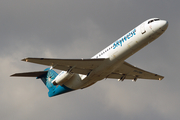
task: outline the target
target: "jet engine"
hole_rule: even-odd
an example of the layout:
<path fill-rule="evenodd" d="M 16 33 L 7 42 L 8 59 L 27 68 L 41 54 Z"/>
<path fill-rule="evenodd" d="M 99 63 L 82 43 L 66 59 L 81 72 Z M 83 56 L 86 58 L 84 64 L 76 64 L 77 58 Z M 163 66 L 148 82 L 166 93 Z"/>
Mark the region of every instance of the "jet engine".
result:
<path fill-rule="evenodd" d="M 52 81 L 53 85 L 62 85 L 74 75 L 74 73 L 72 73 L 65 71 L 63 71 Z"/>

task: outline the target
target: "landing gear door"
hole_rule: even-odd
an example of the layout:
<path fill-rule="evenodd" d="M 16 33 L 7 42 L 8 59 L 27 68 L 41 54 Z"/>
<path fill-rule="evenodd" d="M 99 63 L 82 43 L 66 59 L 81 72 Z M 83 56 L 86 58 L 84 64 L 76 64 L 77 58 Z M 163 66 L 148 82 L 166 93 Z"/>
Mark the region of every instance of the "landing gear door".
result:
<path fill-rule="evenodd" d="M 140 29 L 142 34 L 146 33 L 145 26 L 145 22 L 140 25 Z"/>

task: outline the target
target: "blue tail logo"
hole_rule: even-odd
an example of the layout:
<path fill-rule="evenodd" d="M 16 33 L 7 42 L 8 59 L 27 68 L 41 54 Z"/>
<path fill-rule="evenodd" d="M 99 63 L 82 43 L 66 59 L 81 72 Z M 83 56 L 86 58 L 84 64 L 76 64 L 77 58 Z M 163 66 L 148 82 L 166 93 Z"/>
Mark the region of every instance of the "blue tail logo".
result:
<path fill-rule="evenodd" d="M 63 85 L 64 86 L 57 85 L 53 85 L 52 81 L 55 79 L 58 74 L 53 70 L 49 68 L 47 68 L 43 71 L 49 71 L 47 73 L 39 77 L 37 77 L 38 80 L 40 78 L 42 81 L 46 86 L 49 90 L 48 95 L 50 97 L 51 97 L 61 94 L 72 91 L 73 90 L 69 88 Z"/>

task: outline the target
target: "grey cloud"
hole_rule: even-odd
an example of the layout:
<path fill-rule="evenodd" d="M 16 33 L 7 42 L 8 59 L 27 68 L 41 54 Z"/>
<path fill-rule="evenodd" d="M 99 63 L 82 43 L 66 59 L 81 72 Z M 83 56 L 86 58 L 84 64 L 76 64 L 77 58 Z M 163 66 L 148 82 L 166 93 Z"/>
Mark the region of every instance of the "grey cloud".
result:
<path fill-rule="evenodd" d="M 15 119 L 21 120 L 24 119 L 64 119 L 106 119 L 143 120 L 162 119 L 167 120 L 172 119 L 177 120 L 180 116 L 178 112 L 180 107 L 178 103 L 180 99 L 179 94 L 179 55 L 179 33 L 180 29 L 179 18 L 179 1 L 153 0 L 149 1 L 137 0 L 95 0 L 88 1 L 86 0 L 78 0 L 74 1 L 70 0 L 53 1 L 43 0 L 0 0 L 0 45 L 1 53 L 0 61 L 1 81 L 0 79 L 1 100 L 0 104 L 1 106 L 0 113 L 2 120 Z M 16 72 L 42 70 L 48 67 L 39 65 L 22 62 L 20 60 L 25 57 L 43 57 L 66 58 L 89 58 L 144 21 L 153 17 L 158 17 L 169 21 L 169 27 L 165 33 L 159 38 L 128 59 L 127 62 L 149 71 L 166 76 L 162 81 L 148 81 L 138 80 L 135 84 L 129 81 L 119 82 L 111 79 L 101 81 L 94 85 L 86 89 L 69 93 L 52 98 L 48 98 L 47 93 L 48 91 L 42 83 L 34 78 L 10 78 L 9 76 Z"/>

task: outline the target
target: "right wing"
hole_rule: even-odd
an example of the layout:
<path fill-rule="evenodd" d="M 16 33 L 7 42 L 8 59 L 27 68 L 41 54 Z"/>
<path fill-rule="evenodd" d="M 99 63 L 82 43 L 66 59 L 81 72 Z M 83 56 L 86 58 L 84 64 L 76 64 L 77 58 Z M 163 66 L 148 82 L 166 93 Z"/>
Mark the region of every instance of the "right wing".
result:
<path fill-rule="evenodd" d="M 136 78 L 143 79 L 147 79 L 158 80 L 162 80 L 164 77 L 157 74 L 152 73 L 141 69 L 134 66 L 126 62 L 124 62 L 121 66 L 112 73 L 110 75 L 109 74 L 107 78 L 122 79 L 124 77 L 126 79 L 138 79 Z"/>

